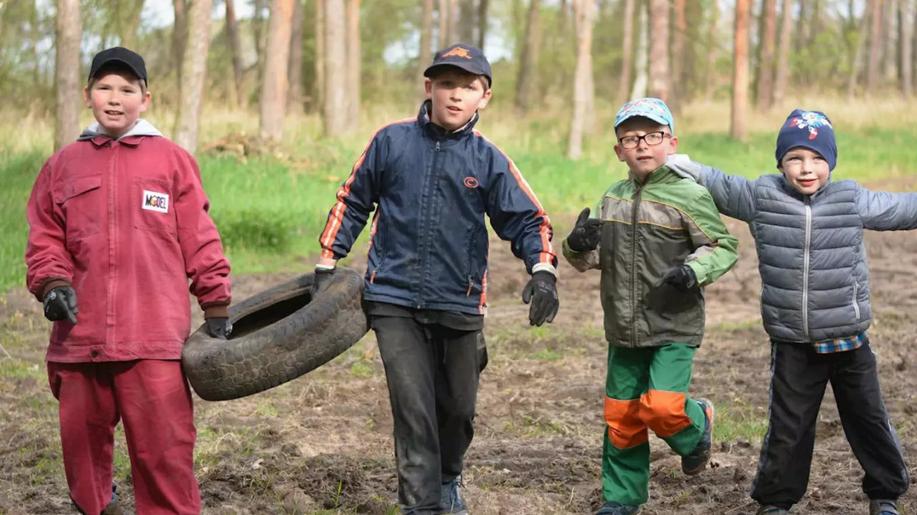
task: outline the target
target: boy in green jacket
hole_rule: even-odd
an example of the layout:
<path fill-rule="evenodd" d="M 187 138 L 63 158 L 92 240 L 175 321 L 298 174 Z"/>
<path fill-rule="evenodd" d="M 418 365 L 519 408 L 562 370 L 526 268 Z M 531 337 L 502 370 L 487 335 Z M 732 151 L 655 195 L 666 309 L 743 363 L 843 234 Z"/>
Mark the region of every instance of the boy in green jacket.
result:
<path fill-rule="evenodd" d="M 648 497 L 649 465 L 648 427 L 682 457 L 682 470 L 693 476 L 704 469 L 711 452 L 714 408 L 709 400 L 687 398 L 694 355 L 701 342 L 704 328 L 704 301 L 702 289 L 734 266 L 738 241 L 728 233 L 708 192 L 693 181 L 681 178 L 665 166 L 666 158 L 677 150 L 673 116 L 663 100 L 645 97 L 625 104 L 617 113 L 615 123 L 617 157 L 629 166 L 628 178 L 611 185 L 599 204 L 597 218 L 589 218 L 589 207 L 581 212 L 573 230 L 563 243 L 563 255 L 577 270 L 601 269 L 601 293 L 606 338 L 609 344 L 604 411 L 606 423 L 602 469 L 603 505 L 598 515 L 625 515 L 637 513 Z"/>

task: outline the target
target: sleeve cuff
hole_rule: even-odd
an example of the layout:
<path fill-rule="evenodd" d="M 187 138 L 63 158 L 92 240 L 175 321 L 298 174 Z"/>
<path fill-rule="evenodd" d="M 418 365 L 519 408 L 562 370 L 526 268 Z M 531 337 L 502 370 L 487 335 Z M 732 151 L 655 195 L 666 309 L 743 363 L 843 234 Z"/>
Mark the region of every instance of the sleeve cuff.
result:
<path fill-rule="evenodd" d="M 62 287 L 70 287 L 71 283 L 65 279 L 57 278 L 51 278 L 45 281 L 45 282 L 39 290 L 38 300 L 43 301 L 48 292 L 55 288 Z"/>
<path fill-rule="evenodd" d="M 543 271 L 543 272 L 547 272 L 551 274 L 556 278 L 558 277 L 558 273 L 556 267 L 548 263 L 536 263 L 532 268 L 532 274 Z"/>
<path fill-rule="evenodd" d="M 213 318 L 229 318 L 228 305 L 212 305 L 204 308 L 204 319 Z"/>

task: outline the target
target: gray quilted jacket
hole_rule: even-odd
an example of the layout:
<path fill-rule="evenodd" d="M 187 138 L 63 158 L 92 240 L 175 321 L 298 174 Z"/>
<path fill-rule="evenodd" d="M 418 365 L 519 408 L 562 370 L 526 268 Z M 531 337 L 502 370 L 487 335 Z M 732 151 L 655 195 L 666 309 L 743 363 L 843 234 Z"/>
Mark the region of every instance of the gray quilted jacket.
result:
<path fill-rule="evenodd" d="M 699 182 L 707 187 L 721 213 L 747 222 L 755 241 L 762 284 L 761 310 L 765 329 L 772 339 L 795 342 L 813 342 L 853 336 L 867 329 L 871 321 L 867 262 L 863 239 L 863 230 L 904 230 L 917 228 L 917 193 L 873 192 L 849 180 L 828 183 L 812 196 L 805 196 L 794 190 L 780 174 L 764 175 L 755 180 L 725 174 L 718 170 L 705 166 L 700 168 Z"/>

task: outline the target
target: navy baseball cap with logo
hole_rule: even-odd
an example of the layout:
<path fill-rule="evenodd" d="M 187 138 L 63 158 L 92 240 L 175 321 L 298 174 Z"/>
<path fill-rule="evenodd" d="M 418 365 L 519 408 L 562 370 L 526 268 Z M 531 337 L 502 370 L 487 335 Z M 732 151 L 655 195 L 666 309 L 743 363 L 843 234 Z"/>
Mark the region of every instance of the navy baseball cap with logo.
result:
<path fill-rule="evenodd" d="M 89 80 L 92 80 L 105 67 L 116 62 L 129 69 L 140 79 L 148 84 L 148 78 L 144 60 L 140 55 L 130 50 L 123 47 L 113 47 L 101 51 L 93 57 L 89 74 Z"/>
<path fill-rule="evenodd" d="M 438 51 L 434 57 L 433 62 L 424 72 L 424 77 L 431 77 L 436 71 L 448 66 L 457 67 L 470 73 L 477 75 L 482 75 L 487 78 L 488 84 L 492 86 L 492 73 L 490 64 L 480 49 L 470 45 L 459 43 Z"/>

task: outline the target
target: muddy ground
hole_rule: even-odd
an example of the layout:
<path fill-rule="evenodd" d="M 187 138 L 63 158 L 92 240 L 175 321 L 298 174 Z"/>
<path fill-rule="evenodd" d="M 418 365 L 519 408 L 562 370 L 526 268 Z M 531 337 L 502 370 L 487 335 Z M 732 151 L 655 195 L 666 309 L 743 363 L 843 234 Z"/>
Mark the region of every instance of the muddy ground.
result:
<path fill-rule="evenodd" d="M 472 514 L 590 513 L 600 504 L 599 479 L 606 349 L 602 335 L 597 272 L 581 274 L 562 263 L 561 310 L 553 326 L 531 330 L 519 294 L 526 276 L 505 243 L 493 243 L 490 273 L 490 309 L 485 330 L 491 362 L 482 376 L 475 440 L 466 458 L 465 493 Z M 272 390 L 240 400 L 211 403 L 196 398 L 197 470 L 206 513 L 393 513 L 396 494 L 389 407 L 382 366 L 371 334 L 343 355 L 314 372 Z M 742 258 L 737 268 L 707 290 L 707 335 L 696 359 L 692 395 L 710 397 L 718 407 L 715 453 L 708 471 L 690 478 L 681 474 L 679 460 L 660 440 L 652 439 L 651 497 L 642 514 L 750 514 L 756 509 L 748 494 L 755 471 L 766 410 L 769 344 L 760 324 L 756 259 L 745 225 L 730 220 L 730 227 L 741 239 Z M 0 299 L 0 470 L 0 514 L 71 513 L 60 457 L 55 402 L 49 393 L 42 359 L 48 329 L 37 304 L 19 289 Z M 917 475 L 917 247 L 915 233 L 871 233 L 868 238 L 875 319 L 870 333 L 878 361 L 886 403 L 910 461 L 912 482 Z M 795 513 L 866 513 L 866 500 L 859 488 L 862 473 L 845 440 L 830 388 L 819 417 L 816 451 L 808 493 Z M 126 512 L 133 512 L 129 467 L 122 435 L 118 438 L 115 468 Z M 238 300 L 289 276 L 238 277 L 234 294 Z M 914 488 L 901 500 L 902 513 L 917 513 Z"/>

